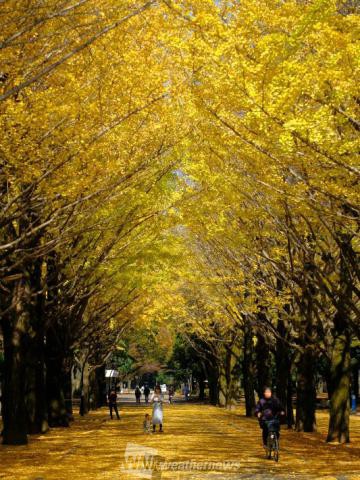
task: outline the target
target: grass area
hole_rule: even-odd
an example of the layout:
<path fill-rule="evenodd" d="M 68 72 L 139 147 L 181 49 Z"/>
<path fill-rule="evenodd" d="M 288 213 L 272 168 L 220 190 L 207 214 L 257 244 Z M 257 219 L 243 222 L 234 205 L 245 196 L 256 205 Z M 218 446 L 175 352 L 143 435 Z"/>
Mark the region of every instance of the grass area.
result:
<path fill-rule="evenodd" d="M 301 434 L 283 429 L 281 433 L 281 456 L 278 464 L 265 459 L 260 440 L 260 431 L 256 420 L 244 418 L 242 411 L 231 412 L 210 406 L 192 404 L 165 405 L 164 418 L 164 432 L 149 435 L 142 432 L 142 422 L 145 412 L 151 410 L 144 406 L 125 405 L 121 410 L 122 416 L 120 421 L 110 420 L 106 409 L 98 410 L 83 418 L 77 418 L 69 429 L 55 429 L 45 435 L 31 437 L 29 445 L 20 447 L 0 446 L 0 480 L 66 480 L 159 478 L 164 479 L 239 479 L 243 478 L 266 479 L 334 479 L 351 480 L 360 479 L 360 417 L 351 416 L 352 443 L 348 445 L 329 445 L 324 442 L 328 418 L 326 411 L 318 413 L 319 432 L 312 434 Z M 121 469 L 125 467 L 124 456 L 126 449 L 131 443 L 139 445 L 136 450 L 146 447 L 156 449 L 158 456 L 154 460 L 165 470 L 146 477 L 146 472 L 126 473 Z M 188 469 L 192 461 L 192 470 Z M 183 470 L 174 471 L 175 467 Z"/>

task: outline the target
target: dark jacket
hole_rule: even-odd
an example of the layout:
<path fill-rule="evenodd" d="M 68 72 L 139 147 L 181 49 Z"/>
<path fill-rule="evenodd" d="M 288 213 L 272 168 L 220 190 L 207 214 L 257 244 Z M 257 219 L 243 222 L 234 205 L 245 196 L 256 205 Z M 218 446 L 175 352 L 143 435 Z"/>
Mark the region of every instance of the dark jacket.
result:
<path fill-rule="evenodd" d="M 277 416 L 280 412 L 284 410 L 280 402 L 277 398 L 272 396 L 272 397 L 268 399 L 262 398 L 258 403 L 255 409 L 255 414 L 257 415 L 260 411 L 262 414 L 261 420 L 270 420 Z"/>
<path fill-rule="evenodd" d="M 116 392 L 112 391 L 111 391 L 108 396 L 109 405 L 110 404 L 116 404 L 117 399 L 117 395 Z"/>

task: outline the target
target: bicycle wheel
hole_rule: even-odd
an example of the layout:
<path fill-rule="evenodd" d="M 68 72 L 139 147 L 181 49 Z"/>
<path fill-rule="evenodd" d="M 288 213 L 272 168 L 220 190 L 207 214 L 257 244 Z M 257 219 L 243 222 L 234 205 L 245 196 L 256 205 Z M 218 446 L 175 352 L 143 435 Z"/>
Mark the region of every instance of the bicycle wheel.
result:
<path fill-rule="evenodd" d="M 270 431 L 267 438 L 267 446 L 266 455 L 267 459 L 271 459 L 273 446 L 273 440 L 271 436 L 271 435 Z"/>
<path fill-rule="evenodd" d="M 274 459 L 277 463 L 279 460 L 279 441 L 277 436 L 276 433 L 273 440 L 273 445 Z"/>

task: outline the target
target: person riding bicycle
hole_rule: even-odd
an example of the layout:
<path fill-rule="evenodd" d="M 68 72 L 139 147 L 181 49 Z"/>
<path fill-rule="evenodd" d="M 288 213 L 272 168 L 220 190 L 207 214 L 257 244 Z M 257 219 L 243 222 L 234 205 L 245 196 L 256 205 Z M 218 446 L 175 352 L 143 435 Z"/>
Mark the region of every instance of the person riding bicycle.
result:
<path fill-rule="evenodd" d="M 260 426 L 262 429 L 262 436 L 264 448 L 267 448 L 268 426 L 268 422 L 276 419 L 280 415 L 285 415 L 284 409 L 280 402 L 277 398 L 273 396 L 271 388 L 267 387 L 264 390 L 263 398 L 260 399 L 255 409 L 255 413 L 259 420 Z M 279 439 L 280 434 L 278 430 L 277 434 Z M 279 431 L 280 429 L 280 422 L 279 424 Z"/>

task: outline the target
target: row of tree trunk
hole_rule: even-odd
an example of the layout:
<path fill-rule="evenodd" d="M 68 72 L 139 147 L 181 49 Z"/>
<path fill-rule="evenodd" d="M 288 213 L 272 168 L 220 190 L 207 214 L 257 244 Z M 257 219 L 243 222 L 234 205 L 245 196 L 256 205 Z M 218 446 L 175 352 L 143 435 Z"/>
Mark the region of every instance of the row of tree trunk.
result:
<path fill-rule="evenodd" d="M 291 344 L 290 326 L 285 317 L 279 319 L 277 325 L 277 336 L 275 344 L 270 347 L 268 338 L 260 331 L 252 326 L 250 321 L 245 321 L 240 337 L 233 334 L 233 339 L 220 349 L 217 355 L 208 355 L 204 365 L 205 374 L 208 381 L 210 402 L 215 405 L 231 408 L 240 398 L 239 380 L 241 376 L 245 400 L 246 416 L 253 416 L 256 404 L 255 391 L 260 398 L 266 385 L 272 387 L 286 412 L 287 424 L 289 428 L 295 427 L 297 431 L 312 432 L 316 431 L 316 412 L 317 400 L 316 385 L 318 352 L 316 348 L 317 343 L 312 301 L 312 292 L 307 286 L 303 293 L 302 335 L 297 340 L 297 350 Z M 329 373 L 326 380 L 330 406 L 330 417 L 327 441 L 334 441 L 342 443 L 349 442 L 350 438 L 349 432 L 351 360 L 350 354 L 351 336 L 346 314 L 347 296 L 351 294 L 348 281 L 343 279 L 344 290 L 342 302 L 340 297 L 339 308 L 335 317 L 332 348 L 332 354 L 327 360 L 329 364 Z M 296 417 L 294 418 L 294 398 L 296 402 Z M 348 271 L 344 267 L 342 275 Z"/>
<path fill-rule="evenodd" d="M 14 307 L 1 321 L 4 349 L 4 357 L 2 387 L 2 395 L 3 443 L 15 445 L 26 444 L 28 434 L 44 433 L 51 427 L 67 427 L 72 417 L 72 370 L 74 363 L 74 357 L 64 346 L 61 321 L 55 322 L 48 322 L 44 314 L 44 303 L 42 295 L 33 296 L 34 284 L 31 285 L 29 277 L 23 276 L 13 285 L 13 297 Z M 97 407 L 104 401 L 104 385 L 99 384 L 104 381 L 104 373 L 101 368 L 91 372 L 85 363 L 82 367 L 83 390 L 82 401 L 82 413 L 88 412 L 90 394 L 93 399 L 93 405 Z M 38 277 L 32 271 L 31 283 Z"/>

